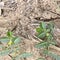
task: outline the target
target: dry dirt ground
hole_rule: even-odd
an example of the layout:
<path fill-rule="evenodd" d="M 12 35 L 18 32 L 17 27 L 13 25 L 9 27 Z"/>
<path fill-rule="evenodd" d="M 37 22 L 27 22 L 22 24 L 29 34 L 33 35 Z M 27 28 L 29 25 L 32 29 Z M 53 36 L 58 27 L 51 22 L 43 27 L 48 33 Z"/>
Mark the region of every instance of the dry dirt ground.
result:
<path fill-rule="evenodd" d="M 35 60 L 39 57 L 41 56 L 37 50 L 38 49 L 34 48 L 35 43 L 37 43 L 37 39 L 33 38 L 33 37 L 35 33 L 35 29 L 38 25 L 40 21 L 41 23 L 41 19 L 43 22 L 43 20 L 47 20 L 45 21 L 46 23 L 48 19 L 48 21 L 51 20 L 53 21 L 54 19 L 55 27 L 55 32 L 56 40 L 58 41 L 58 45 L 60 45 L 60 40 L 59 42 L 60 36 L 60 0 L 2 0 L 4 3 L 5 10 L 4 8 L 2 14 L 0 17 L 0 37 L 6 36 L 6 32 L 9 30 L 13 31 L 14 33 L 14 35 L 19 36 L 25 38 L 23 40 L 25 44 L 24 43 L 24 47 L 28 48 L 25 50 L 28 52 L 33 52 L 34 54 L 34 56 L 30 58 L 25 59 L 28 60 Z M 5 57 L 0 57 L 0 60 L 8 60 L 11 58 L 8 56 L 3 56 Z M 51 58 L 47 58 L 46 60 L 50 60 L 48 59 L 53 60 Z M 6 58 L 7 57 L 9 58 Z"/>

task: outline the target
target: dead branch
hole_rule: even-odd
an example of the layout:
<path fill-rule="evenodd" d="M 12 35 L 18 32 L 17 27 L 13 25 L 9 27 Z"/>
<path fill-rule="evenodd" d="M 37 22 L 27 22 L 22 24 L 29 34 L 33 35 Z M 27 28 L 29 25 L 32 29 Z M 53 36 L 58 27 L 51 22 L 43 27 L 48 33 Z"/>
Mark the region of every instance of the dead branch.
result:
<path fill-rule="evenodd" d="M 48 11 L 59 16 L 60 16 L 60 14 L 53 11 L 46 8 L 46 9 L 42 7 L 39 7 L 43 10 Z"/>
<path fill-rule="evenodd" d="M 47 22 L 52 21 L 59 19 L 60 19 L 60 17 L 56 17 L 52 18 L 52 17 L 48 19 L 46 18 L 42 18 L 41 20 L 41 17 L 37 17 L 33 19 L 35 19 L 41 21 Z"/>

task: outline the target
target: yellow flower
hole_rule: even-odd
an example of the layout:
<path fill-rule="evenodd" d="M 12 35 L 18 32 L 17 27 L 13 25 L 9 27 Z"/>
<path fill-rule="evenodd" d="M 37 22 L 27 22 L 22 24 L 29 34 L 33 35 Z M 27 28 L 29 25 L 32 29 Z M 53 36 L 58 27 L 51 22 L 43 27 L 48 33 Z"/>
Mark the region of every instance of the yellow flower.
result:
<path fill-rule="evenodd" d="M 11 39 L 8 43 L 9 46 L 12 45 L 12 41 Z"/>
<path fill-rule="evenodd" d="M 49 33 L 46 33 L 47 38 L 49 35 Z"/>

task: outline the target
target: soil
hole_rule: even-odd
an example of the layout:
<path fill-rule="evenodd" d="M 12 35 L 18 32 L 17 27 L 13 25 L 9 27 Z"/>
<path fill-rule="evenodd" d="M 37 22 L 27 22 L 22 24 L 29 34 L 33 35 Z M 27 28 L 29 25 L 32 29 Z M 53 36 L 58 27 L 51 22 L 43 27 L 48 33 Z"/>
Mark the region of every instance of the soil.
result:
<path fill-rule="evenodd" d="M 24 49 L 28 52 L 33 52 L 34 54 L 34 56 L 30 58 L 25 59 L 28 60 L 35 60 L 39 57 L 41 56 L 38 49 L 34 48 L 34 45 L 38 42 L 37 39 L 36 39 L 33 37 L 36 32 L 35 30 L 39 23 L 40 22 L 42 21 L 40 20 L 44 21 L 45 19 L 50 20 L 52 19 L 50 18 L 55 18 L 51 20 L 55 23 L 55 30 L 54 35 L 56 36 L 56 40 L 59 47 L 60 45 L 60 18 L 59 20 L 60 16 L 60 0 L 1 0 L 3 1 L 5 5 L 4 6 L 5 9 L 3 9 L 3 12 L 1 16 L 0 17 L 0 37 L 2 37 L 6 36 L 6 32 L 9 30 L 13 31 L 15 36 L 17 36 L 22 37 L 24 44 L 25 42 L 24 47 L 27 49 Z M 8 60 L 10 59 L 10 57 L 6 56 L 6 57 L 1 57 L 3 58 L 5 58 L 3 60 Z M 50 57 L 49 57 L 45 60 L 54 60 Z M 8 57 L 9 58 L 5 59 L 7 57 Z M 45 22 L 47 22 L 46 20 Z M 56 18 L 58 19 L 55 19 Z M 0 57 L 1 60 L 3 59 L 1 59 Z"/>

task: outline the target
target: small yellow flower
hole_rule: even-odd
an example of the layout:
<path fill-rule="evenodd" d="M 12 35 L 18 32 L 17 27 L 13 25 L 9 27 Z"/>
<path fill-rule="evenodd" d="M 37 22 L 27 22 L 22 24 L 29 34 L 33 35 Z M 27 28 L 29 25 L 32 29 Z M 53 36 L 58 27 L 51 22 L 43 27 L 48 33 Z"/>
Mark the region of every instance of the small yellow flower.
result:
<path fill-rule="evenodd" d="M 49 33 L 46 33 L 47 38 L 49 35 Z"/>
<path fill-rule="evenodd" d="M 9 46 L 12 45 L 12 41 L 10 40 L 8 43 Z"/>

